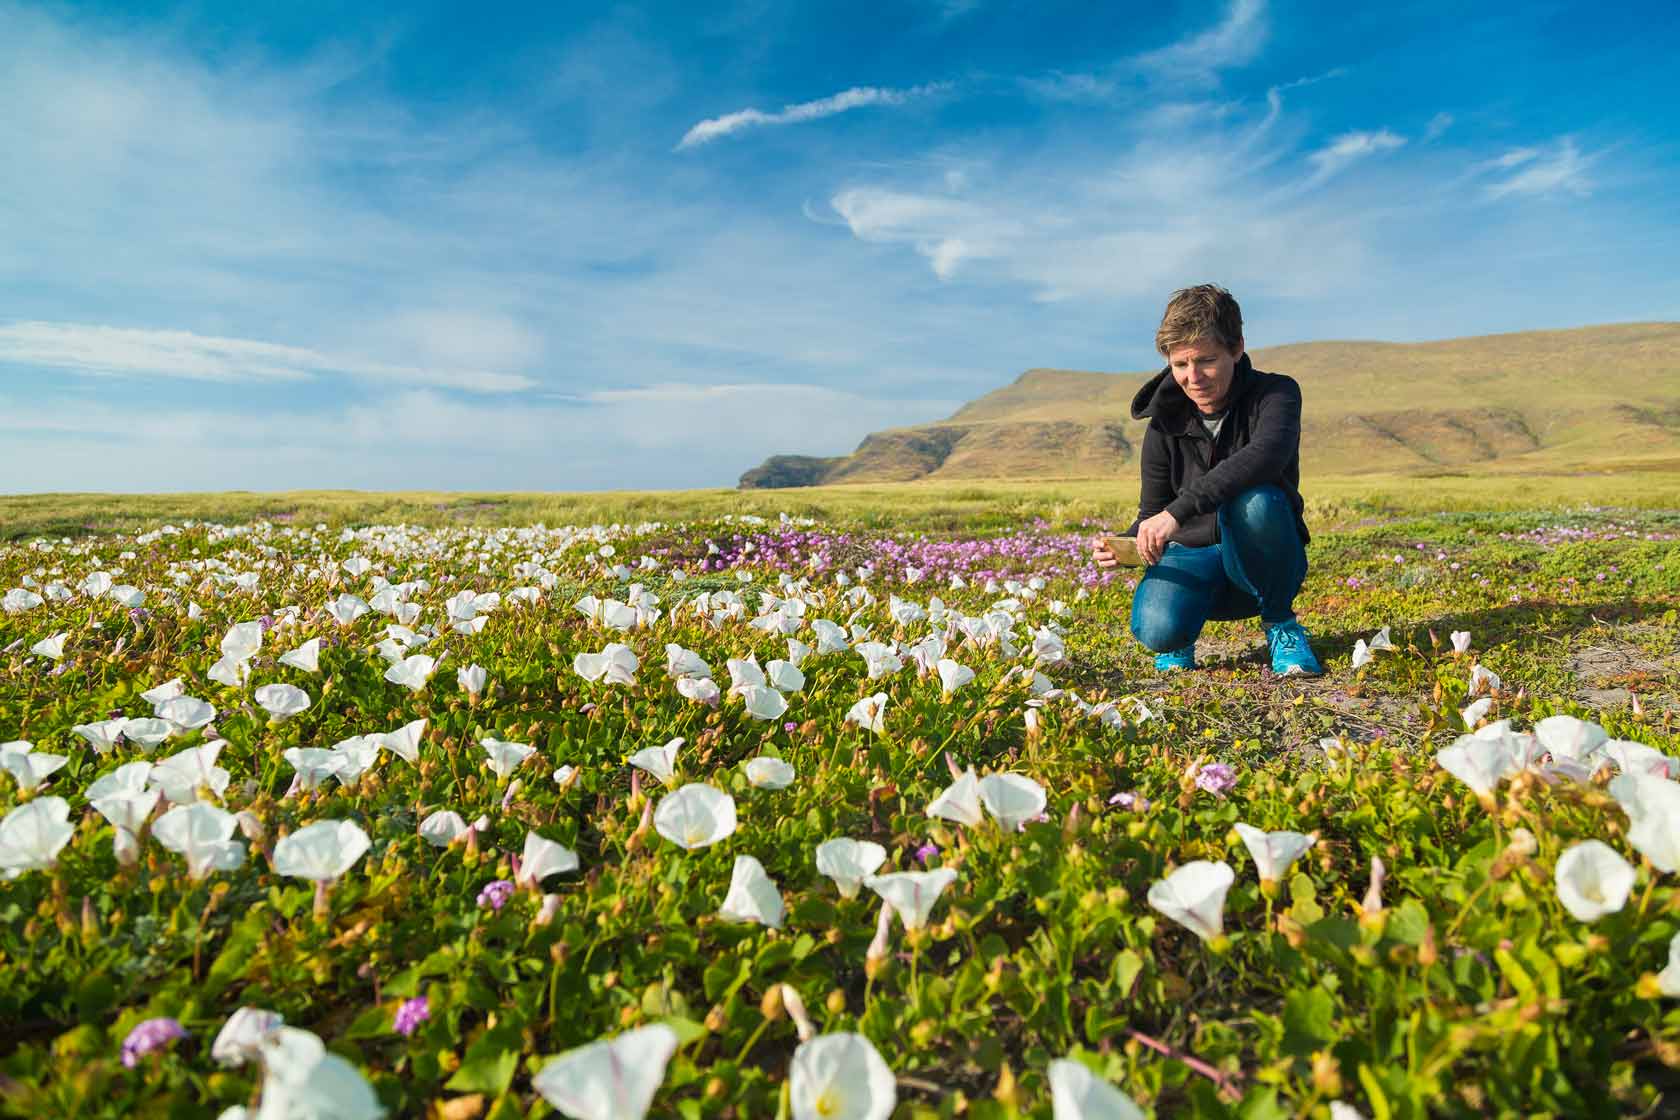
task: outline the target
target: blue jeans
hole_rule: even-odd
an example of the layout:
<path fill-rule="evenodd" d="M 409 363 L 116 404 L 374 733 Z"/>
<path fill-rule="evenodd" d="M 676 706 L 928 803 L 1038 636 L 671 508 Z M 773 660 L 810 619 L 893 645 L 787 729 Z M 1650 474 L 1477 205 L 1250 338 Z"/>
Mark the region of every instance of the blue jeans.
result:
<path fill-rule="evenodd" d="M 1205 547 L 1189 547 L 1170 541 L 1158 563 L 1148 566 L 1134 596 L 1130 630 L 1143 645 L 1156 652 L 1177 650 L 1195 641 L 1208 619 L 1225 620 L 1259 616 L 1265 627 L 1294 618 L 1293 601 L 1305 578 L 1308 563 L 1289 500 L 1278 486 L 1267 484 L 1246 490 L 1217 509 L 1220 542 Z"/>

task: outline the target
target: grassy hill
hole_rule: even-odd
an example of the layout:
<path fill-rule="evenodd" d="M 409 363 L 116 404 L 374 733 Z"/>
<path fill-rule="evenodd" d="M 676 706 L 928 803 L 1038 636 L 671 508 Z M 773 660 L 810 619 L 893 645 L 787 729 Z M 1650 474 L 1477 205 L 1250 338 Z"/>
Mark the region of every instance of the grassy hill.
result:
<path fill-rule="evenodd" d="M 1250 351 L 1256 368 L 1290 374 L 1303 388 L 1303 471 L 1315 475 L 1606 470 L 1606 463 L 1680 466 L 1680 323 L 1661 322 L 1522 332 L 1420 343 L 1333 341 L 1292 344 Z M 1126 374 L 1036 369 L 962 407 L 946 420 L 870 434 L 849 457 L 777 456 L 742 476 L 743 489 L 852 482 L 1018 478 L 1096 478 L 1135 473 L 1133 462 L 1145 425 L 1130 418 L 1129 406 L 1136 389 L 1156 371 Z"/>

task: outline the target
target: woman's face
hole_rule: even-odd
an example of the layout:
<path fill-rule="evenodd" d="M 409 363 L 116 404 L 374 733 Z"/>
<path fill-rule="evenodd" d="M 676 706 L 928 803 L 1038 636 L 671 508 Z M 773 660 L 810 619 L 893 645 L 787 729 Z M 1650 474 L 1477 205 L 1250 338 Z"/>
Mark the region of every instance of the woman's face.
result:
<path fill-rule="evenodd" d="M 1218 412 L 1223 408 L 1234 378 L 1234 369 L 1243 349 L 1240 339 L 1234 352 L 1227 351 L 1217 341 L 1205 339 L 1172 349 L 1167 355 L 1169 367 L 1176 382 L 1200 412 L 1207 413 Z"/>

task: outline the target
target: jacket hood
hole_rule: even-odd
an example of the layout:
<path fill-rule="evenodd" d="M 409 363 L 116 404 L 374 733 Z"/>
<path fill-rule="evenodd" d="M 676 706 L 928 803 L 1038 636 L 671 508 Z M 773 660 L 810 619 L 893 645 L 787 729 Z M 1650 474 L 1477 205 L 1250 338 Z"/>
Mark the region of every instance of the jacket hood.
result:
<path fill-rule="evenodd" d="M 1157 417 L 1167 420 L 1188 420 L 1193 405 L 1172 376 L 1168 365 L 1142 386 L 1134 396 L 1131 407 L 1132 418 L 1140 420 Z M 1228 404 L 1234 404 L 1251 389 L 1254 378 L 1251 360 L 1246 351 L 1236 361 Z"/>

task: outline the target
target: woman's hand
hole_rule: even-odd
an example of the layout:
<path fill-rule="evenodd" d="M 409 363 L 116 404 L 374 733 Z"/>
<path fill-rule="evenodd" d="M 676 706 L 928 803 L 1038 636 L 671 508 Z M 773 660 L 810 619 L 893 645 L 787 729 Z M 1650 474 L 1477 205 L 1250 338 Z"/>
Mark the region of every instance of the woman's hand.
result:
<path fill-rule="evenodd" d="M 1139 523 L 1136 538 L 1139 553 L 1147 564 L 1153 565 L 1159 562 L 1167 544 L 1180 527 L 1178 520 L 1169 512 L 1163 511 Z"/>
<path fill-rule="evenodd" d="M 1111 568 L 1118 566 L 1118 561 L 1114 554 L 1110 551 L 1102 537 L 1097 537 L 1092 540 L 1092 559 L 1099 568 Z"/>

